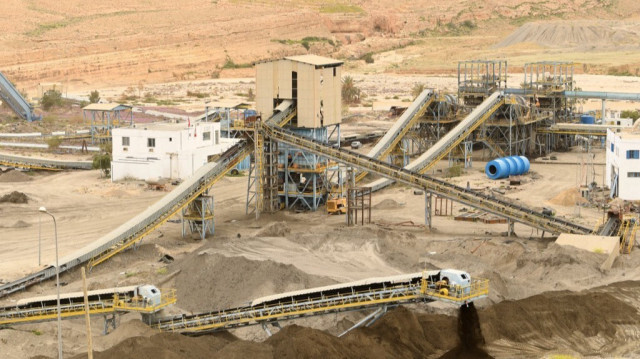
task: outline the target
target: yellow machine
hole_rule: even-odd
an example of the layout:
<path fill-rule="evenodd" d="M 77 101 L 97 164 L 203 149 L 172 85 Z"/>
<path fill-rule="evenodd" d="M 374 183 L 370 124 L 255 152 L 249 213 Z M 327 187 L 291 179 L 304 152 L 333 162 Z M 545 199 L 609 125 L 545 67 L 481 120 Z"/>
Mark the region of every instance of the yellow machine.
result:
<path fill-rule="evenodd" d="M 328 214 L 346 214 L 347 208 L 346 198 L 342 197 L 340 198 L 336 198 L 328 199 L 327 202 L 327 206 L 326 204 Z"/>

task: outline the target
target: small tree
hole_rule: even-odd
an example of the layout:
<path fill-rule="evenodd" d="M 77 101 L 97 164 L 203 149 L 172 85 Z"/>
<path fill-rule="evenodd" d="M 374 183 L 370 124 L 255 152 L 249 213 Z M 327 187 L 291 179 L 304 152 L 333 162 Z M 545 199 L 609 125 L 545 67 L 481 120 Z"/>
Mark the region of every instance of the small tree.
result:
<path fill-rule="evenodd" d="M 111 161 L 111 157 L 112 149 L 111 142 L 106 144 L 101 145 L 101 152 L 93 156 L 92 167 L 94 169 L 100 169 L 105 177 L 110 177 Z"/>
<path fill-rule="evenodd" d="M 412 95 L 415 99 L 416 98 L 423 92 L 425 88 L 424 84 L 421 84 L 417 83 L 413 86 L 412 91 Z"/>
<path fill-rule="evenodd" d="M 41 105 L 44 110 L 47 111 L 54 107 L 60 107 L 63 103 L 62 96 L 61 92 L 54 88 L 46 91 L 43 95 L 41 101 Z"/>
<path fill-rule="evenodd" d="M 246 96 L 248 101 L 254 101 L 255 99 L 255 95 L 252 88 L 249 88 Z"/>
<path fill-rule="evenodd" d="M 359 102 L 362 96 L 362 92 L 355 84 L 353 78 L 350 76 L 345 76 L 342 81 L 342 87 L 341 91 L 342 95 L 342 101 L 347 104 L 354 104 Z"/>
<path fill-rule="evenodd" d="M 90 93 L 89 100 L 90 103 L 98 103 L 100 100 L 100 95 L 98 91 L 96 90 L 95 90 Z"/>

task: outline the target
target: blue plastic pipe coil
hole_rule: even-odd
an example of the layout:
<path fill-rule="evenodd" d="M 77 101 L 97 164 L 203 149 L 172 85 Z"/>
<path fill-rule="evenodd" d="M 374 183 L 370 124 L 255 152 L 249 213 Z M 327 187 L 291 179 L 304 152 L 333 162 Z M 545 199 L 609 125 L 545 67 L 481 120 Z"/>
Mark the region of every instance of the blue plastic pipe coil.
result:
<path fill-rule="evenodd" d="M 508 157 L 498 158 L 487 163 L 485 170 L 486 175 L 491 179 L 497 179 L 508 178 L 509 176 L 520 175 L 528 172 L 530 167 L 530 162 L 525 156 L 510 156 Z"/>

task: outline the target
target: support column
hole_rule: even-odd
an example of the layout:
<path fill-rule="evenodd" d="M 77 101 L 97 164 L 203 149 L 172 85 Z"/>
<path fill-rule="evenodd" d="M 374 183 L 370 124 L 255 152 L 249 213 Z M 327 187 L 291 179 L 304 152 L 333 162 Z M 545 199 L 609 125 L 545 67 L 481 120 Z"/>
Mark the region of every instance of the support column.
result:
<path fill-rule="evenodd" d="M 430 229 L 432 228 L 432 193 L 427 191 L 425 191 L 425 226 Z"/>
<path fill-rule="evenodd" d="M 507 236 L 509 237 L 513 236 L 515 232 L 514 233 L 514 228 L 515 222 L 514 222 L 510 219 L 508 219 L 507 222 L 507 227 L 508 225 L 507 232 Z"/>

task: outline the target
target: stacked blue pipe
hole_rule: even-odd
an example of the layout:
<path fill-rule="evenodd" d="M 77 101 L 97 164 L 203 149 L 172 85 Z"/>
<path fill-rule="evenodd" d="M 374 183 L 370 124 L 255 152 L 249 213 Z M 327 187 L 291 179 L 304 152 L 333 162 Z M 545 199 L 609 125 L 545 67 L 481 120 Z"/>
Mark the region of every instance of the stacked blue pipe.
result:
<path fill-rule="evenodd" d="M 510 156 L 508 157 L 498 158 L 487 163 L 485 167 L 485 172 L 488 177 L 495 180 L 498 179 L 507 178 L 510 176 L 521 175 L 527 173 L 530 168 L 530 162 L 525 156 Z"/>

